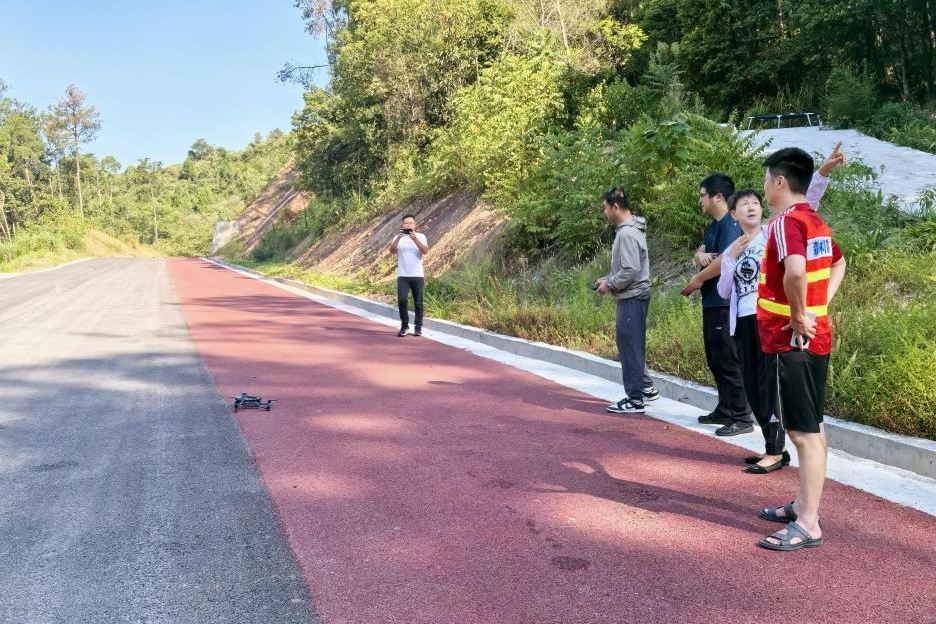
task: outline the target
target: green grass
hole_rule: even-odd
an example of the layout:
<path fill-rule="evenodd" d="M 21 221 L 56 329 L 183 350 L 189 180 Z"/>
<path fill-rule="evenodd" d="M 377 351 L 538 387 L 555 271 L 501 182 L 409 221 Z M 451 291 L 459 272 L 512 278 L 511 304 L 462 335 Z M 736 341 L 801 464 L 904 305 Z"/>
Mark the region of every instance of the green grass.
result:
<path fill-rule="evenodd" d="M 18 273 L 52 267 L 85 257 L 87 254 L 67 248 L 61 248 L 54 250 L 40 250 L 30 251 L 18 256 L 7 262 L 0 262 L 0 273 Z"/>

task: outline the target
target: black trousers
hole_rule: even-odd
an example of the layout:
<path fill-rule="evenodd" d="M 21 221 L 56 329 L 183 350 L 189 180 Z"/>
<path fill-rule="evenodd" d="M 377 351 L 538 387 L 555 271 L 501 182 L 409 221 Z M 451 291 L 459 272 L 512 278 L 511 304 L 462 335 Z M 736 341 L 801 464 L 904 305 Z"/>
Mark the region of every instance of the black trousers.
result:
<path fill-rule="evenodd" d="M 631 298 L 616 301 L 616 339 L 622 371 L 623 384 L 628 398 L 635 401 L 643 401 L 644 390 L 652 387 L 653 383 L 646 371 L 645 360 L 646 336 L 646 322 L 650 300 L 641 300 Z"/>
<path fill-rule="evenodd" d="M 754 424 L 745 396 L 740 363 L 735 344 L 730 334 L 729 318 L 730 308 L 726 307 L 703 308 L 703 336 L 707 362 L 709 368 L 713 375 L 718 393 L 718 404 L 713 413 L 726 417 L 732 422 Z"/>
<path fill-rule="evenodd" d="M 748 402 L 761 429 L 765 440 L 765 451 L 767 455 L 780 455 L 784 449 L 786 432 L 781 421 L 770 408 L 770 400 L 771 394 L 768 355 L 763 353 L 759 336 L 756 314 L 738 318 L 734 337 L 740 360 L 745 394 Z"/>
<path fill-rule="evenodd" d="M 412 291 L 415 311 L 415 328 L 421 328 L 423 323 L 423 310 L 424 278 L 420 277 L 398 277 L 397 282 L 398 305 L 401 324 L 401 328 L 407 328 L 409 325 L 408 302 L 409 291 Z"/>

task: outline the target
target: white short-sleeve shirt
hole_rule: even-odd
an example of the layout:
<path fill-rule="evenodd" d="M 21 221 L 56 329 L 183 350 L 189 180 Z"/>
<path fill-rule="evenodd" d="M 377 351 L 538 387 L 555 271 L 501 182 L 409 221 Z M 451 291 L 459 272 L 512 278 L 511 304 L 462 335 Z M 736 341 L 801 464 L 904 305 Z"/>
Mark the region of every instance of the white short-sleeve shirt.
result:
<path fill-rule="evenodd" d="M 423 255 L 413 240 L 408 236 L 404 235 L 399 241 L 397 246 L 398 274 L 399 277 L 424 277 L 424 271 L 422 261 Z M 425 235 L 417 232 L 415 235 L 424 245 L 427 245 L 427 239 Z"/>
<path fill-rule="evenodd" d="M 765 228 L 762 228 L 761 232 L 751 240 L 738 257 L 735 266 L 735 286 L 737 297 L 737 316 L 740 317 L 757 314 L 758 282 L 760 271 L 760 265 L 767 242 Z"/>

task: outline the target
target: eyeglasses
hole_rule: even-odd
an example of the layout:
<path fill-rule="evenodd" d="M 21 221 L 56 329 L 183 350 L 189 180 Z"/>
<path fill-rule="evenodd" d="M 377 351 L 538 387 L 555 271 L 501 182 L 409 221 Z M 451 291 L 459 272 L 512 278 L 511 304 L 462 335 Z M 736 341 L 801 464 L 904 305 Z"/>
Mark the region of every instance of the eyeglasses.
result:
<path fill-rule="evenodd" d="M 706 192 L 707 193 L 701 193 L 699 194 L 700 198 L 702 197 L 709 196 L 710 194 Z"/>

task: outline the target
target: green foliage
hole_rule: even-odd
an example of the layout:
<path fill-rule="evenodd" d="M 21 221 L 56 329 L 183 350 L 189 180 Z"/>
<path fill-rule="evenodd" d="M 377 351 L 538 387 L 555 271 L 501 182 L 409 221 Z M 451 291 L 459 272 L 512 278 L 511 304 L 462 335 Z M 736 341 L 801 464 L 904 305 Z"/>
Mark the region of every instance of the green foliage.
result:
<path fill-rule="evenodd" d="M 860 126 L 869 122 L 874 114 L 878 100 L 874 90 L 874 83 L 869 75 L 857 72 L 845 67 L 834 70 L 826 83 L 825 106 L 829 120 L 834 123 L 846 127 Z"/>
<path fill-rule="evenodd" d="M 83 105 L 83 94 L 71 87 L 67 98 L 58 104 L 53 117 L 45 122 L 34 108 L 7 97 L 0 97 L 0 262 L 7 263 L 24 255 L 66 250 L 81 251 L 83 234 L 90 229 L 98 229 L 130 244 L 152 244 L 163 252 L 175 254 L 207 254 L 217 220 L 234 218 L 289 158 L 289 137 L 275 130 L 265 141 L 259 136 L 242 152 L 229 152 L 197 139 L 183 165 L 168 166 L 145 159 L 121 172 L 121 165 L 112 156 L 99 160 L 92 154 L 79 154 L 78 147 L 100 125 L 95 113 Z M 63 149 L 70 144 L 70 154 Z"/>
<path fill-rule="evenodd" d="M 453 120 L 434 141 L 430 155 L 433 179 L 438 189 L 454 185 L 464 185 L 487 189 L 492 196 L 509 196 L 521 185 L 527 169 L 539 159 L 536 150 L 537 141 L 557 118 L 562 109 L 560 83 L 564 68 L 555 55 L 555 43 L 550 36 L 544 36 L 529 56 L 509 55 L 483 70 L 477 83 L 466 88 L 455 95 Z"/>
<path fill-rule="evenodd" d="M 255 261 L 262 262 L 283 257 L 300 242 L 304 239 L 307 234 L 300 219 L 295 225 L 283 223 L 277 223 L 267 230 L 258 244 L 251 252 L 251 258 Z"/>
<path fill-rule="evenodd" d="M 888 141 L 930 153 L 936 153 L 936 125 L 930 120 L 912 119 L 903 125 L 892 127 L 883 133 L 883 138 Z"/>
<path fill-rule="evenodd" d="M 520 192 L 502 206 L 512 218 L 517 244 L 527 250 L 553 244 L 570 259 L 589 258 L 608 236 L 610 231 L 602 212 L 600 193 L 611 186 L 625 184 L 637 211 L 658 225 L 672 244 L 685 247 L 698 240 L 706 223 L 697 207 L 698 182 L 706 175 L 721 170 L 733 176 L 741 187 L 756 184 L 763 176 L 751 138 L 746 138 L 698 116 L 680 114 L 674 119 L 656 123 L 645 121 L 634 125 L 626 132 L 610 133 L 594 128 L 544 137 L 541 148 L 542 160 L 529 176 Z"/>

